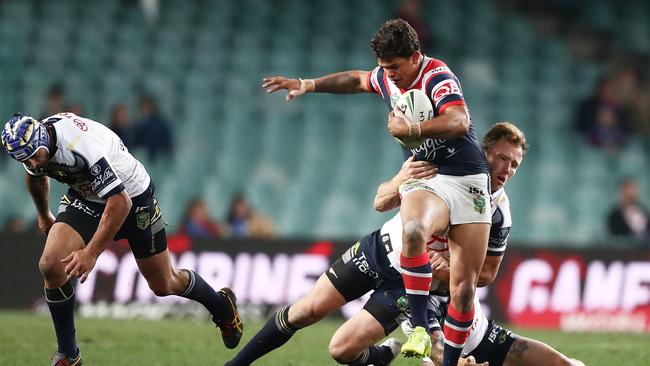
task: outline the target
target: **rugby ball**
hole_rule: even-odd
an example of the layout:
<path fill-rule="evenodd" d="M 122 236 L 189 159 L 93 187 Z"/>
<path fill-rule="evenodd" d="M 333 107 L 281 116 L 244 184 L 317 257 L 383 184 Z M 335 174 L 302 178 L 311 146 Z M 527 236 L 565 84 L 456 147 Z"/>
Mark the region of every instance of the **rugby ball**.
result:
<path fill-rule="evenodd" d="M 433 108 L 430 100 L 425 93 L 418 89 L 411 89 L 401 95 L 396 102 L 395 108 L 399 108 L 410 122 L 415 123 L 421 123 L 426 120 L 429 120 L 433 118 Z M 410 137 L 406 137 L 401 139 L 395 138 L 405 149 L 414 149 L 420 146 L 424 142 L 425 138 Z"/>

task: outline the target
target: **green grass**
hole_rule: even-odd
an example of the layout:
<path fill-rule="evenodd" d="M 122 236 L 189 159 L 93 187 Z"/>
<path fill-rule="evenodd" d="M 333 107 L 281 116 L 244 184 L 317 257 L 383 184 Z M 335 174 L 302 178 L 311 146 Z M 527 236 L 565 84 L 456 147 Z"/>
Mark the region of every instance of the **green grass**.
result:
<path fill-rule="evenodd" d="M 79 318 L 77 322 L 78 342 L 84 354 L 85 364 L 94 366 L 111 365 L 222 365 L 237 352 L 225 349 L 215 328 L 211 326 L 209 320 L 115 320 Z M 607 365 L 626 366 L 644 365 L 650 357 L 650 338 L 648 334 L 635 335 L 631 334 L 587 333 L 571 333 L 519 330 L 519 334 L 541 340 L 570 356 L 581 359 L 589 366 Z M 3 365 L 46 365 L 56 346 L 50 317 L 20 312 L 0 312 L 0 359 Z M 334 365 L 327 352 L 329 338 L 340 324 L 337 319 L 325 321 L 299 332 L 288 344 L 263 358 L 257 365 Z M 261 327 L 262 323 L 246 323 L 245 342 Z M 398 358 L 393 365 L 418 365 L 417 361 Z"/>

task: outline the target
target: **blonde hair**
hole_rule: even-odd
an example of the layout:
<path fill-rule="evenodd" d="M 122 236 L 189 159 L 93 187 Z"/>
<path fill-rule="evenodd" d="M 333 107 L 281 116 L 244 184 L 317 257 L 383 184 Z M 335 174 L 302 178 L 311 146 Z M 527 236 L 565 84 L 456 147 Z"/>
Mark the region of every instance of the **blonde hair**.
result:
<path fill-rule="evenodd" d="M 524 154 L 528 147 L 524 133 L 516 126 L 509 122 L 498 122 L 485 134 L 482 146 L 484 150 L 489 151 L 494 147 L 499 140 L 503 139 L 512 144 L 521 147 Z"/>

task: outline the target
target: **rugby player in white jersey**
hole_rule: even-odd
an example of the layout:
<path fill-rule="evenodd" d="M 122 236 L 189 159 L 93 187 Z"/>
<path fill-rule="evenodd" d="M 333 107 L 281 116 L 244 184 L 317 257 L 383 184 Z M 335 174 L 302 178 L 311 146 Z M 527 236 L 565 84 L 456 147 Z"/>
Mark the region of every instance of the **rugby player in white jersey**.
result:
<path fill-rule="evenodd" d="M 429 237 L 437 232 L 449 229 L 451 261 L 454 265 L 450 280 L 451 301 L 447 317 L 460 326 L 453 330 L 446 330 L 445 359 L 442 366 L 455 366 L 473 318 L 472 301 L 481 267 L 484 261 L 490 229 L 489 168 L 477 139 L 459 80 L 444 62 L 420 53 L 418 35 L 407 22 L 401 19 L 386 21 L 370 41 L 378 66 L 372 71 L 351 70 L 327 75 L 316 79 L 291 79 L 280 76 L 265 78 L 263 86 L 269 92 L 288 89 L 287 101 L 308 92 L 329 93 L 355 93 L 370 92 L 381 96 L 389 110 L 388 119 L 388 131 L 397 138 L 412 137 L 423 138 L 425 142 L 418 148 L 404 151 L 406 156 L 415 155 L 415 160 L 432 162 L 438 166 L 438 175 L 428 179 L 411 179 L 402 183 L 400 188 L 403 248 L 400 257 L 401 274 L 409 302 L 415 329 L 401 350 L 406 357 L 419 357 L 428 353 L 431 346 L 426 319 L 428 292 L 432 279 L 431 267 L 425 245 Z M 411 89 L 418 89 L 424 92 L 431 101 L 434 112 L 432 118 L 419 123 L 409 123 L 394 106 L 400 95 Z"/>
<path fill-rule="evenodd" d="M 142 164 L 133 157 L 116 134 L 100 123 L 69 113 L 60 113 L 39 121 L 29 116 L 16 114 L 6 123 L 1 134 L 2 145 L 12 158 L 22 163 L 26 172 L 26 184 L 37 210 L 38 225 L 47 238 L 39 264 L 44 283 L 45 298 L 54 324 L 58 347 L 51 360 L 52 366 L 78 366 L 82 364 L 82 357 L 76 343 L 74 314 L 76 277 L 82 283 L 86 280 L 100 254 L 114 241 L 124 238 L 128 241 L 140 271 L 155 294 L 159 296 L 177 295 L 194 300 L 205 306 L 212 316 L 212 320 L 220 329 L 224 343 L 229 348 L 236 348 L 244 329 L 237 311 L 235 294 L 227 287 L 217 292 L 193 271 L 173 268 L 169 257 L 162 214 L 154 193 L 154 185 Z M 56 218 L 50 211 L 50 177 L 70 187 L 62 197 Z"/>
<path fill-rule="evenodd" d="M 297 330 L 315 323 L 347 303 L 360 297 L 368 291 L 373 291 L 371 297 L 360 312 L 343 324 L 334 335 L 329 347 L 330 354 L 339 363 L 351 365 L 384 365 L 390 363 L 400 350 L 400 345 L 391 339 L 379 346 L 373 345 L 398 327 L 397 319 L 402 312 L 396 303 L 405 293 L 400 272 L 399 255 L 402 244 L 401 227 L 401 217 L 399 213 L 378 230 L 368 235 L 354 245 L 322 275 L 309 293 L 292 305 L 277 312 L 266 324 L 227 365 L 232 366 L 247 365 L 287 342 Z M 491 282 L 496 274 L 506 243 L 511 223 L 507 198 L 500 188 L 514 175 L 523 155 L 525 144 L 524 134 L 511 123 L 498 123 L 488 132 L 484 140 L 485 151 L 493 173 L 493 184 L 497 188 L 493 216 L 494 228 L 491 232 L 489 255 L 479 277 L 481 286 Z M 409 158 L 395 177 L 379 186 L 375 201 L 375 208 L 380 211 L 386 211 L 400 206 L 399 185 L 409 179 L 425 179 L 437 174 L 437 167 L 429 162 Z M 430 250 L 447 250 L 446 238 L 433 237 L 428 244 Z M 434 318 L 431 314 L 426 321 L 431 325 Z M 460 365 L 467 361 L 462 359 Z"/>

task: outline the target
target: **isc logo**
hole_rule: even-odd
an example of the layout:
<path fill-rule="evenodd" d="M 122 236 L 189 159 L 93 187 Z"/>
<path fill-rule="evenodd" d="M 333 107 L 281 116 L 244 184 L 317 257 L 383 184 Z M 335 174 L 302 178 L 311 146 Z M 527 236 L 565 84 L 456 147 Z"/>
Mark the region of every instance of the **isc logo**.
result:
<path fill-rule="evenodd" d="M 476 187 L 470 186 L 469 189 L 469 193 L 472 194 L 485 195 L 484 192 L 480 189 Z"/>

